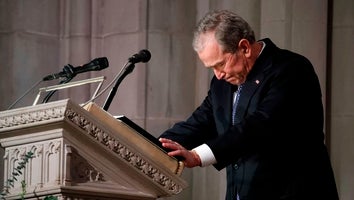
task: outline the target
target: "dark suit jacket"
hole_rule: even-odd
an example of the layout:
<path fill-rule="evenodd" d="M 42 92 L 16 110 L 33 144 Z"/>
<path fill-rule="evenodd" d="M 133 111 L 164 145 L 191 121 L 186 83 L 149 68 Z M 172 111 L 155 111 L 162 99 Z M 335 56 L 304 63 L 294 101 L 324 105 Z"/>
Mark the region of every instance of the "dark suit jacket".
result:
<path fill-rule="evenodd" d="M 172 128 L 165 132 L 160 136 L 175 140 L 189 149 L 205 143 L 210 147 L 217 161 L 215 167 L 219 170 L 227 167 L 227 200 L 234 199 L 237 192 L 242 200 L 287 199 L 333 200 L 338 199 L 336 187 L 330 162 L 324 142 L 323 125 L 323 109 L 319 82 L 312 65 L 305 57 L 277 47 L 268 39 L 264 39 L 266 46 L 249 74 L 241 92 L 236 117 L 236 125 L 231 126 L 232 96 L 236 87 L 222 80 L 212 79 L 210 89 L 207 96 L 203 102 L 186 121 L 175 124 Z"/>

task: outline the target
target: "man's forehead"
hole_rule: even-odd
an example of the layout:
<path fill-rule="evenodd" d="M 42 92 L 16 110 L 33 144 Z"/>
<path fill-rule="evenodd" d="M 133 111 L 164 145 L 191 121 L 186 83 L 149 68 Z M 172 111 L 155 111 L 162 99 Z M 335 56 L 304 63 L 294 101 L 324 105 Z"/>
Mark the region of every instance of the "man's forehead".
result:
<path fill-rule="evenodd" d="M 215 38 L 214 32 L 206 32 L 208 33 L 204 33 L 199 36 L 199 42 L 201 46 L 200 45 L 200 50 L 203 50 L 206 46 L 215 45 L 215 43 L 217 43 L 216 39 Z"/>
<path fill-rule="evenodd" d="M 221 61 L 223 57 L 222 56 L 223 53 L 222 52 L 219 45 L 213 36 L 211 37 L 206 36 L 203 44 L 203 48 L 201 48 L 198 52 L 199 57 L 202 62 L 203 62 L 205 66 L 212 66 Z"/>

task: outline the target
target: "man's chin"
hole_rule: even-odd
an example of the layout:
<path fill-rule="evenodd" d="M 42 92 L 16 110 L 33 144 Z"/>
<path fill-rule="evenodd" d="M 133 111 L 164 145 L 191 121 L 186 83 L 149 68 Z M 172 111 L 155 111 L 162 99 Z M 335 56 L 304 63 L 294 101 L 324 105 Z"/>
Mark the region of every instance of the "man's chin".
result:
<path fill-rule="evenodd" d="M 229 79 L 225 81 L 227 81 L 227 82 L 233 85 L 240 85 L 241 84 L 241 80 L 232 78 Z"/>

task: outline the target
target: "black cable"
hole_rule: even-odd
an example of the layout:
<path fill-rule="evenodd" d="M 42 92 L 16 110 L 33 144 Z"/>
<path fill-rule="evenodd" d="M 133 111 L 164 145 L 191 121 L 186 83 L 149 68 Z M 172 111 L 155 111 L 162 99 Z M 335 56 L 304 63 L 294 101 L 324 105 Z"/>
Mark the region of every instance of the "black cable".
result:
<path fill-rule="evenodd" d="M 70 82 L 76 75 L 76 73 L 74 71 L 74 67 L 72 65 L 68 64 L 69 65 L 65 65 L 63 69 L 63 72 L 65 72 L 66 76 L 65 75 L 66 78 L 60 81 L 59 85 L 62 84 L 64 84 Z M 54 91 L 50 91 L 43 100 L 42 103 L 47 103 L 52 96 L 57 90 L 52 90 Z"/>
<path fill-rule="evenodd" d="M 54 91 L 50 91 L 45 97 L 42 102 L 43 103 L 47 103 L 52 96 L 57 90 L 52 90 Z M 70 77 L 65 79 L 64 80 L 60 81 L 59 85 L 62 84 L 64 84 L 70 82 L 73 78 L 74 77 Z"/>

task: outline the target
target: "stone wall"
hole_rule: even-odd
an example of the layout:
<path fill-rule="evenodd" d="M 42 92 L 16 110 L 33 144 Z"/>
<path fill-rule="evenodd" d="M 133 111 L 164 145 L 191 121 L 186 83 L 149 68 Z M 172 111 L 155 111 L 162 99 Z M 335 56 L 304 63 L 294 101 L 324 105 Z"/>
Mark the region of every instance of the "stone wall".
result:
<path fill-rule="evenodd" d="M 286 48 L 304 55 L 313 63 L 320 80 L 326 112 L 326 134 L 341 199 L 345 200 L 354 199 L 354 192 L 350 189 L 353 184 L 354 149 L 351 145 L 354 141 L 353 132 L 354 128 L 353 85 L 353 45 L 354 10 L 353 1 L 347 0 L 330 1 L 322 0 L 247 0 L 149 0 L 97 0 L 83 1 L 58 0 L 54 1 L 36 0 L 0 0 L 0 56 L 1 64 L 0 93 L 2 97 L 0 101 L 0 110 L 6 110 L 12 103 L 46 75 L 58 72 L 68 63 L 78 67 L 97 57 L 107 56 L 111 67 L 101 71 L 91 72 L 77 75 L 73 81 L 104 75 L 106 79 L 104 87 L 116 76 L 129 57 L 142 49 L 149 49 L 152 55 L 151 60 L 146 64 L 138 63 L 132 73 L 127 76 L 121 84 L 108 111 L 114 115 L 124 114 L 156 136 L 175 122 L 185 119 L 199 104 L 205 97 L 213 71 L 205 70 L 191 48 L 192 34 L 195 23 L 210 9 L 230 9 L 240 14 L 253 26 L 258 38 L 270 37 L 280 48 Z M 183 176 L 192 186 L 173 199 L 213 200 L 224 198 L 225 188 L 225 171 L 218 172 L 212 167 L 186 170 Z M 69 97 L 78 103 L 87 101 L 94 91 L 95 85 L 87 85 L 72 89 L 59 91 L 53 96 L 52 101 Z M 58 80 L 40 83 L 13 107 L 15 108 L 31 105 L 40 87 L 57 84 Z M 95 101 L 103 106 L 110 89 Z"/>

